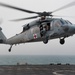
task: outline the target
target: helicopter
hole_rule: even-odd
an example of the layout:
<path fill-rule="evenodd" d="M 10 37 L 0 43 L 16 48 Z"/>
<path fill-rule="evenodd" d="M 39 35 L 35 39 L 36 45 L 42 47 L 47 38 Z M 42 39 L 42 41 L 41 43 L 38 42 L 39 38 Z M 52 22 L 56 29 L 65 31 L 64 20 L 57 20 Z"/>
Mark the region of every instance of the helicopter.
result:
<path fill-rule="evenodd" d="M 54 18 L 52 17 L 56 15 L 52 15 L 53 13 L 61 10 L 64 9 L 71 7 L 75 5 L 75 2 L 72 2 L 55 10 L 51 12 L 45 12 L 47 11 L 41 12 L 37 12 L 25 9 L 24 9 L 10 5 L 4 3 L 0 3 L 0 7 L 3 6 L 1 7 L 6 7 L 8 8 L 17 10 L 31 14 L 38 14 L 35 16 L 24 18 L 12 20 L 13 21 L 21 21 L 25 20 L 34 19 L 39 17 L 40 18 L 29 23 L 24 25 L 23 28 L 22 32 L 18 34 L 16 34 L 16 35 L 12 37 L 7 39 L 5 35 L 3 34 L 1 26 L 0 28 L 0 44 L 6 44 L 10 45 L 10 47 L 8 51 L 11 52 L 12 46 L 18 44 L 25 43 L 34 42 L 38 42 L 43 41 L 44 44 L 47 44 L 49 40 L 55 39 L 59 38 L 60 39 L 60 43 L 62 46 L 65 42 L 65 38 L 70 37 L 68 36 L 73 36 L 75 33 L 75 25 L 70 22 L 70 21 L 62 19 L 63 18 Z"/>

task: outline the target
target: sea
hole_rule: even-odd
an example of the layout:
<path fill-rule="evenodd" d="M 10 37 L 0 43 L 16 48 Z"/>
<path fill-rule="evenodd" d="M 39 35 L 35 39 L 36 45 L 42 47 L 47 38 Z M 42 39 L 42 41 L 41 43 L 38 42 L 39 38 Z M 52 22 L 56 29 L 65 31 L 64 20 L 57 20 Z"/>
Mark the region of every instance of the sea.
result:
<path fill-rule="evenodd" d="M 42 65 L 47 64 L 51 64 L 51 63 L 55 64 L 59 63 L 64 64 L 68 63 L 71 64 L 75 64 L 75 56 L 67 55 L 0 55 L 0 65 L 17 65 L 18 63 L 21 64 L 27 64 L 38 65 L 36 64 L 40 65 L 41 64 Z"/>

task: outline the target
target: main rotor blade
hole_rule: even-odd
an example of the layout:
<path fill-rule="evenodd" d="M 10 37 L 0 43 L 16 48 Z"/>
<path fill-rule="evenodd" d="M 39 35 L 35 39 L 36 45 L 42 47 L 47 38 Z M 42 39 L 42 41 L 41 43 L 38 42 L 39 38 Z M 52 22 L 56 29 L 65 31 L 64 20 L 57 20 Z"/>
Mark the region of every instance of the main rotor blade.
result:
<path fill-rule="evenodd" d="M 53 11 L 52 13 L 65 9 L 71 7 L 75 5 L 75 1 L 72 2 L 64 6 Z"/>
<path fill-rule="evenodd" d="M 33 13 L 38 14 L 38 13 L 33 11 L 20 8 L 13 6 L 7 4 L 1 3 L 0 2 L 0 6 L 2 6 L 10 8 L 21 11 L 29 13 Z"/>
<path fill-rule="evenodd" d="M 25 20 L 32 19 L 39 17 L 40 16 L 34 16 L 32 17 L 24 18 L 12 20 L 10 21 L 21 21 Z"/>
<path fill-rule="evenodd" d="M 62 17 L 71 18 L 75 18 L 75 16 L 71 16 L 59 15 L 53 15 L 53 17 Z"/>

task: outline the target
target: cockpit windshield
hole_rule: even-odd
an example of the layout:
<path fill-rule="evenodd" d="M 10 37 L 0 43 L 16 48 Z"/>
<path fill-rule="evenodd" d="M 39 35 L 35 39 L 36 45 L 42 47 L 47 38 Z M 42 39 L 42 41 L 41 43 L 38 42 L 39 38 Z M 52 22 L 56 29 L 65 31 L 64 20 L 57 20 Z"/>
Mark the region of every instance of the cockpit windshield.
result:
<path fill-rule="evenodd" d="M 63 24 L 65 24 L 64 20 L 60 20 L 61 24 L 65 25 Z"/>
<path fill-rule="evenodd" d="M 70 21 L 61 19 L 60 21 L 62 25 L 68 24 L 72 25 L 72 23 Z"/>
<path fill-rule="evenodd" d="M 71 25 L 73 24 L 69 21 L 67 20 L 66 20 L 67 23 Z"/>

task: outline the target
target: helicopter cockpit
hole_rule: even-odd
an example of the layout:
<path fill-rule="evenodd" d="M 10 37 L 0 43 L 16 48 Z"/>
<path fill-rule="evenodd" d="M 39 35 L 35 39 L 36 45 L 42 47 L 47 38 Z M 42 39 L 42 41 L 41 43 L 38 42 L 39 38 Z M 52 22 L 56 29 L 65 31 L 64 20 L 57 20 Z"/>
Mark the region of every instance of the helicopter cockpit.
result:
<path fill-rule="evenodd" d="M 65 21 L 66 23 L 70 25 L 73 25 L 70 21 L 66 20 Z"/>
<path fill-rule="evenodd" d="M 65 32 L 69 30 L 69 25 L 73 25 L 72 24 L 70 21 L 61 19 L 61 21 L 60 19 L 61 25 L 62 27 Z"/>
<path fill-rule="evenodd" d="M 72 23 L 70 21 L 61 19 L 60 21 L 62 25 L 72 25 Z"/>

